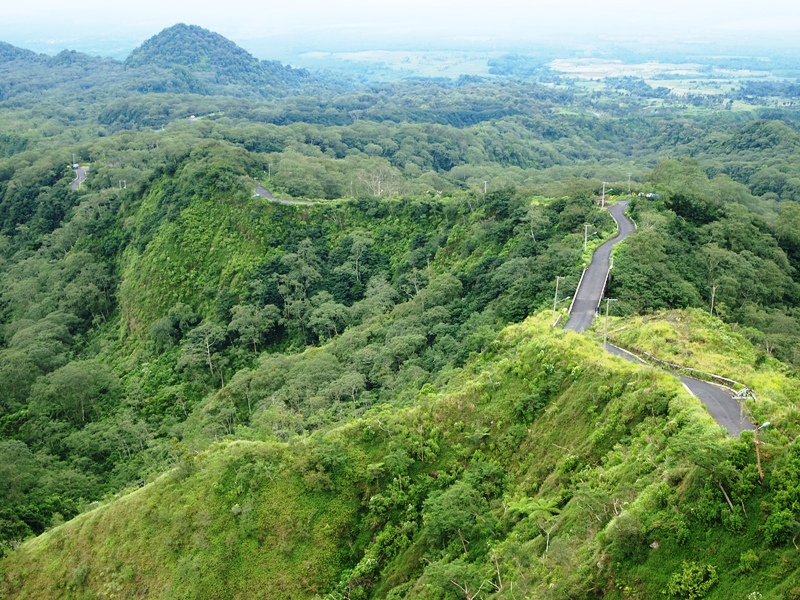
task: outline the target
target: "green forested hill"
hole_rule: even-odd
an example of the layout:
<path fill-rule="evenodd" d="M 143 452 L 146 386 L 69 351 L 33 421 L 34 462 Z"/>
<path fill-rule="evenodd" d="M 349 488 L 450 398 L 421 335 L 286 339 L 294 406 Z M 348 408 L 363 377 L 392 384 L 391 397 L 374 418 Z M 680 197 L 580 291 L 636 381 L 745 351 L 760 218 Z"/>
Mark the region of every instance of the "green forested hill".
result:
<path fill-rule="evenodd" d="M 72 121 L 84 123 L 87 116 L 94 117 L 109 100 L 156 93 L 192 94 L 260 98 L 274 98 L 297 93 L 300 86 L 306 94 L 324 94 L 327 88 L 338 91 L 347 86 L 346 82 L 312 76 L 305 70 L 292 68 L 273 61 L 260 61 L 227 39 L 200 27 L 178 24 L 165 30 L 135 49 L 124 63 L 115 60 L 90 56 L 78 52 L 65 50 L 54 56 L 41 55 L 6 44 L 0 45 L 0 102 L 12 100 L 11 107 L 30 106 L 36 99 L 49 108 L 49 116 L 64 112 Z"/>
<path fill-rule="evenodd" d="M 127 57 L 125 64 L 130 67 L 153 65 L 167 68 L 179 65 L 196 70 L 207 70 L 212 71 L 223 68 L 219 75 L 230 77 L 251 76 L 257 72 L 259 63 L 257 59 L 222 36 L 197 26 L 178 24 L 164 30 L 143 43 Z"/>
<path fill-rule="evenodd" d="M 168 69 L 173 69 L 181 67 L 211 83 L 226 85 L 230 84 L 250 86 L 276 86 L 287 83 L 291 79 L 296 81 L 309 78 L 308 71 L 287 68 L 278 72 L 273 71 L 240 47 L 220 35 L 194 25 L 178 24 L 168 28 L 146 41 L 129 55 L 124 63 L 126 67 L 133 68 L 152 66 Z"/>
<path fill-rule="evenodd" d="M 37 56 L 34 52 L 20 48 L 4 42 L 0 42 L 0 58 L 4 62 L 15 60 L 32 60 Z"/>
<path fill-rule="evenodd" d="M 625 98 L 515 80 L 410 81 L 364 88 L 289 71 L 271 100 L 250 94 L 262 72 L 281 74 L 205 30 L 179 25 L 147 42 L 128 65 L 69 52 L 49 58 L 3 48 L 0 112 L 0 479 L 0 597 L 598 598 L 800 597 L 795 536 L 800 532 L 797 368 L 800 360 L 797 122 L 792 109 L 748 112 L 686 108 L 668 97 L 655 113 L 649 95 L 628 84 Z M 639 231 L 615 250 L 609 335 L 619 343 L 675 363 L 738 380 L 756 392 L 744 407 L 756 423 L 772 423 L 759 434 L 760 476 L 753 433 L 730 440 L 671 376 L 606 357 L 594 339 L 554 329 L 553 305 L 563 315 L 594 247 L 614 234 L 614 221 L 595 202 L 603 183 L 628 198 Z M 80 187 L 72 164 L 89 169 Z"/>
<path fill-rule="evenodd" d="M 112 593 L 124 597 L 268 598 L 317 597 L 461 598 L 465 588 L 488 597 L 663 597 L 665 590 L 699 589 L 710 599 L 762 590 L 765 597 L 791 597 L 800 583 L 795 550 L 782 548 L 789 530 L 782 517 L 794 492 L 786 479 L 797 477 L 796 450 L 770 460 L 764 485 L 759 485 L 750 431 L 739 442 L 725 438 L 674 378 L 603 355 L 597 343 L 565 332 L 551 333 L 549 314 L 504 331 L 480 357 L 473 358 L 440 393 L 426 386 L 416 394 L 413 408 L 375 410 L 345 426 L 285 443 L 274 441 L 227 441 L 195 455 L 181 455 L 175 468 L 145 487 L 91 511 L 21 547 L 4 562 L 3 595 L 17 598 L 82 597 Z M 737 504 L 730 508 L 719 491 L 719 484 Z M 224 389 L 215 402 L 229 401 Z"/>
<path fill-rule="evenodd" d="M 477 197 L 367 198 L 302 207 L 281 205 L 252 195 L 250 171 L 261 172 L 266 159 L 225 142 L 196 143 L 194 150 L 162 145 L 175 164 L 138 185 L 74 193 L 59 170 L 16 170 L 10 181 L 53 182 L 50 193 L 31 199 L 25 189 L 10 184 L 4 201 L 8 259 L 3 271 L 4 386 L 15 391 L 4 399 L 3 431 L 23 456 L 49 460 L 48 471 L 74 473 L 80 484 L 66 487 L 35 477 L 8 498 L 5 535 L 9 541 L 44 529 L 54 513 L 71 517 L 83 502 L 169 465 L 173 437 L 201 446 L 219 433 L 250 425 L 282 438 L 345 420 L 379 402 L 404 403 L 418 386 L 445 376 L 448 369 L 485 347 L 502 324 L 518 320 L 549 299 L 556 274 L 569 274 L 561 289 L 564 298 L 578 282 L 582 239 L 575 232 L 588 217 L 607 233 L 611 220 L 585 199 L 536 200 L 508 189 Z M 202 411 L 201 400 L 226 382 L 245 386 L 245 402 L 234 409 Z M 280 371 L 280 377 L 250 379 L 262 351 L 283 352 L 264 364 Z M 294 353 L 342 335 L 334 351 L 307 355 Z M 257 397 L 284 396 L 283 405 L 264 406 Z M 105 173 L 98 167 L 93 185 L 99 187 Z M 57 213 L 54 198 L 64 198 Z"/>

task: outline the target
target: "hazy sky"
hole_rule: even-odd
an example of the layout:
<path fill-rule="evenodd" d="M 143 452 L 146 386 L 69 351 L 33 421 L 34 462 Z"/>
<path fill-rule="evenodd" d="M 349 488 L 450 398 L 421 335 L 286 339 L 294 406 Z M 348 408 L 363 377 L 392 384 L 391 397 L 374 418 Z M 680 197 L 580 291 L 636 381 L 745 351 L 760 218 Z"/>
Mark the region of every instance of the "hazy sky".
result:
<path fill-rule="evenodd" d="M 398 0 L 391 2 L 377 0 L 305 0 L 248 2 L 243 0 L 208 1 L 162 0 L 139 0 L 124 2 L 93 0 L 5 0 L 0 23 L 0 40 L 42 51 L 54 52 L 63 47 L 85 51 L 108 46 L 108 40 L 119 40 L 117 52 L 125 51 L 164 28 L 180 21 L 212 29 L 247 47 L 247 40 L 273 38 L 323 50 L 331 39 L 353 43 L 363 38 L 367 46 L 375 47 L 375 41 L 410 39 L 448 40 L 467 46 L 472 42 L 493 42 L 502 47 L 503 41 L 558 37 L 579 43 L 599 37 L 688 39 L 719 35 L 760 34 L 786 35 L 800 34 L 800 3 L 783 0 L 489 0 Z"/>

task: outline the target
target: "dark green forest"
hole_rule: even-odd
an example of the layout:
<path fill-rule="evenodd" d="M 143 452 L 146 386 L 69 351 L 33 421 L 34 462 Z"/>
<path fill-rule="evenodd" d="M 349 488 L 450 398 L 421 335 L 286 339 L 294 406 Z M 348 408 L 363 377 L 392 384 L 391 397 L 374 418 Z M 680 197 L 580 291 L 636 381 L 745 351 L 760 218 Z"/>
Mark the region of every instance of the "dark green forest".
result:
<path fill-rule="evenodd" d="M 758 98 L 796 96 L 796 83 L 747 82 L 727 96 L 680 97 L 631 76 L 610 81 L 609 91 L 591 92 L 546 72 L 545 63 L 510 55 L 491 63 L 492 78 L 413 79 L 365 86 L 331 73 L 314 73 L 255 58 L 223 37 L 195 26 L 177 25 L 148 40 L 123 63 L 65 51 L 51 58 L 0 43 L 0 493 L 0 597 L 373 598 L 714 598 L 800 598 L 800 454 L 797 380 L 800 355 L 800 119 L 794 107 L 758 107 Z M 762 399 L 746 405 L 750 418 L 773 427 L 732 440 L 668 375 L 606 357 L 592 334 L 577 336 L 552 325 L 554 307 L 563 317 L 594 249 L 617 230 L 597 201 L 605 181 L 612 202 L 624 197 L 639 230 L 616 249 L 608 287 L 614 328 L 650 352 L 747 383 Z M 754 101 L 749 110 L 731 110 L 732 100 Z"/>

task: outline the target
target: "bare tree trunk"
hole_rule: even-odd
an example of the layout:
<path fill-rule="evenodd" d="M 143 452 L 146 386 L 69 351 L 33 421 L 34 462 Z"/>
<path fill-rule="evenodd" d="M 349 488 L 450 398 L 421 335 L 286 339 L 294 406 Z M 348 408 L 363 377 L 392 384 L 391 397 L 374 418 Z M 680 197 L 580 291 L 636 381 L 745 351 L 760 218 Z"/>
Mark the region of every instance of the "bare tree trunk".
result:
<path fill-rule="evenodd" d="M 204 338 L 205 350 L 208 364 L 212 375 L 214 374 L 213 368 L 210 338 L 210 337 L 207 333 Z"/>
<path fill-rule="evenodd" d="M 466 600 L 474 600 L 480 593 L 484 585 L 483 582 L 476 592 L 470 594 L 466 581 L 463 586 L 459 584 L 454 580 L 450 580 L 450 582 L 461 590 L 465 595 Z"/>
<path fill-rule="evenodd" d="M 457 531 L 462 544 L 462 547 L 464 551 L 464 554 L 468 554 L 468 552 L 466 546 L 465 541 L 460 528 Z"/>
<path fill-rule="evenodd" d="M 556 525 L 556 524 L 552 525 L 554 526 L 549 529 L 551 530 L 545 530 L 543 526 L 538 523 L 537 524 L 537 525 L 542 531 L 546 536 L 546 542 L 545 557 L 547 556 L 549 549 L 549 543 L 551 534 Z"/>
<path fill-rule="evenodd" d="M 361 255 L 363 252 L 363 248 L 357 247 L 359 248 L 354 248 L 354 269 L 357 282 L 361 284 L 360 273 L 360 266 L 359 264 Z"/>
<path fill-rule="evenodd" d="M 734 511 L 734 506 L 730 498 L 722 485 L 720 480 L 718 479 L 717 478 L 717 483 L 723 494 L 731 510 Z"/>
<path fill-rule="evenodd" d="M 499 565 L 496 551 L 493 551 L 493 557 L 496 568 L 497 577 L 498 579 L 497 592 L 502 591 L 503 587 L 503 583 L 499 569 Z"/>

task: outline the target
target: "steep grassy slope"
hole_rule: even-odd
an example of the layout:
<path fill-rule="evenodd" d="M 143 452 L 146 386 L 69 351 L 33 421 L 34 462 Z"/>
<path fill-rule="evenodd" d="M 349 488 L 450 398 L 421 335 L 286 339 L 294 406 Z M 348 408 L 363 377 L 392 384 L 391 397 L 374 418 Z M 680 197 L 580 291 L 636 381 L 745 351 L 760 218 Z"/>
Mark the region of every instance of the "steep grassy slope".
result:
<path fill-rule="evenodd" d="M 324 588 L 337 579 L 341 564 L 350 554 L 345 543 L 355 526 L 353 517 L 358 507 L 353 486 L 345 486 L 338 495 L 308 492 L 297 472 L 282 470 L 284 464 L 298 459 L 285 448 L 261 443 L 235 442 L 196 458 L 142 490 L 126 495 L 122 500 L 82 515 L 67 526 L 55 529 L 42 540 L 34 541 L 17 556 L 34 556 L 42 552 L 55 558 L 51 562 L 7 574 L 12 596 L 47 597 L 122 597 L 186 597 L 211 598 L 229 597 L 299 597 L 309 590 Z M 269 590 L 259 589 L 268 581 Z"/>
<path fill-rule="evenodd" d="M 795 551 L 782 550 L 788 540 L 765 529 L 766 508 L 779 486 L 769 479 L 758 487 L 751 438 L 726 440 L 700 406 L 669 376 L 604 355 L 596 343 L 571 333 L 550 330 L 549 314 L 506 329 L 488 351 L 473 359 L 441 394 L 423 387 L 413 407 L 398 411 L 378 408 L 351 424 L 288 443 L 227 441 L 183 460 L 181 466 L 142 489 L 85 514 L 26 544 L 3 561 L 2 598 L 176 597 L 197 598 L 309 598 L 331 592 L 333 597 L 458 598 L 481 589 L 483 597 L 659 597 L 690 559 L 711 573 L 708 597 L 727 597 L 726 589 L 767 592 L 799 585 Z M 776 447 L 774 465 L 786 470 L 790 464 Z M 743 510 L 728 508 L 721 486 Z"/>
<path fill-rule="evenodd" d="M 132 224 L 137 243 L 127 248 L 119 298 L 124 321 L 129 331 L 136 332 L 153 321 L 153 317 L 163 316 L 169 307 L 178 302 L 208 308 L 218 289 L 235 283 L 236 277 L 253 271 L 260 262 L 268 257 L 271 249 L 270 239 L 285 233 L 270 217 L 281 210 L 280 206 L 252 199 L 244 191 L 249 187 L 241 171 L 234 171 L 226 165 L 217 165 L 201 151 L 195 160 L 182 167 L 174 179 L 166 177 L 151 189 L 138 208 Z"/>

